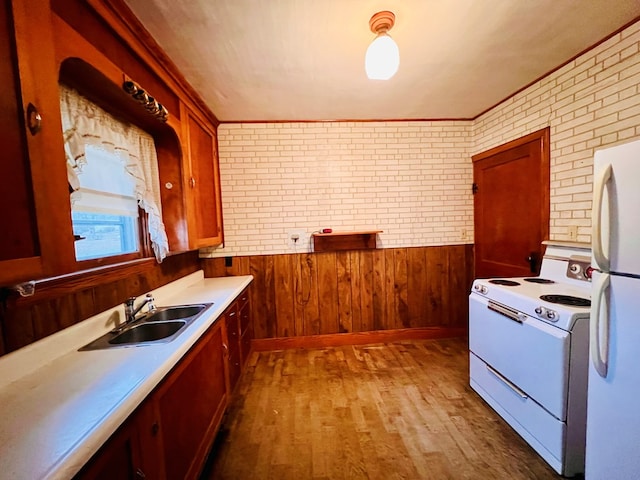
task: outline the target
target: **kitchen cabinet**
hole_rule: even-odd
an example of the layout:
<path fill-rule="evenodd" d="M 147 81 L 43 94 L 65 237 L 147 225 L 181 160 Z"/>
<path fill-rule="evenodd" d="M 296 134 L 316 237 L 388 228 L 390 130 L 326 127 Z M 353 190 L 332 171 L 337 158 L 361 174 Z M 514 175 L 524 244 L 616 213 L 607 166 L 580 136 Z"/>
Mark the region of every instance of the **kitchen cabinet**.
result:
<path fill-rule="evenodd" d="M 228 402 L 228 393 L 225 375 L 226 349 L 223 322 L 216 322 L 201 338 L 138 409 L 118 430 L 76 477 L 77 480 L 146 478 L 187 479 L 197 478 L 203 466 Z"/>
<path fill-rule="evenodd" d="M 243 370 L 251 350 L 251 342 L 253 338 L 253 327 L 251 309 L 249 292 L 247 288 L 239 297 L 239 319 L 240 323 L 241 367 Z"/>
<path fill-rule="evenodd" d="M 203 247 L 220 245 L 223 241 L 221 194 L 216 134 L 210 123 L 201 118 L 184 105 L 181 114 L 181 118 L 186 155 L 184 165 L 184 176 L 183 189 L 186 193 L 187 220 L 189 240 L 189 247 L 193 249 Z"/>
<path fill-rule="evenodd" d="M 145 402 L 118 430 L 75 478 L 75 480 L 94 480 L 133 479 L 151 478 L 156 479 L 164 478 L 164 465 L 163 458 L 157 455 L 160 445 L 159 425 L 156 419 L 154 406 L 149 402 Z"/>
<path fill-rule="evenodd" d="M 52 31 L 50 27 L 50 12 L 45 8 L 31 8 L 28 2 L 0 0 L 0 83 L 3 87 L 3 93 L 0 97 L 0 117 L 2 121 L 0 140 L 3 150 L 0 166 L 0 211 L 4 228 L 0 240 L 0 286 L 62 273 L 69 270 L 74 261 L 72 232 L 68 205 L 69 199 L 63 150 L 57 88 L 57 72 L 55 68 Z"/>
<path fill-rule="evenodd" d="M 235 302 L 226 310 L 224 315 L 228 342 L 228 380 L 229 392 L 233 393 L 244 368 L 245 363 L 251 350 L 251 340 L 253 337 L 253 331 L 251 321 L 251 314 L 249 300 L 249 292 L 246 288 L 239 296 Z"/>
<path fill-rule="evenodd" d="M 197 478 L 203 465 L 226 407 L 228 393 L 225 378 L 225 358 L 223 328 L 223 322 L 216 322 L 179 364 L 154 394 L 153 402 L 157 410 L 163 439 L 161 456 L 165 461 L 166 479 L 186 479 Z"/>
<path fill-rule="evenodd" d="M 228 379 L 229 391 L 233 392 L 241 374 L 240 334 L 239 333 L 238 304 L 237 300 L 228 308 L 224 315 L 225 319 L 228 344 Z"/>

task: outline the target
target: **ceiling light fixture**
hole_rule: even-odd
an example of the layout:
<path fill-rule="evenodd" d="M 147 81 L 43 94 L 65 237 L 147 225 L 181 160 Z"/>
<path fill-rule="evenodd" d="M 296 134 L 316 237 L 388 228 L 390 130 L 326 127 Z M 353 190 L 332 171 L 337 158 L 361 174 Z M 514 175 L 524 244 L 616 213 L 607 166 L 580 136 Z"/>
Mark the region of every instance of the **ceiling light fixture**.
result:
<path fill-rule="evenodd" d="M 393 39 L 386 33 L 393 27 L 395 20 L 395 15 L 389 11 L 382 11 L 373 15 L 370 20 L 369 24 L 371 31 L 377 35 L 373 41 L 368 47 L 365 58 L 365 69 L 369 79 L 380 80 L 387 80 L 394 76 L 398 70 L 399 64 L 399 50 L 397 45 Z"/>

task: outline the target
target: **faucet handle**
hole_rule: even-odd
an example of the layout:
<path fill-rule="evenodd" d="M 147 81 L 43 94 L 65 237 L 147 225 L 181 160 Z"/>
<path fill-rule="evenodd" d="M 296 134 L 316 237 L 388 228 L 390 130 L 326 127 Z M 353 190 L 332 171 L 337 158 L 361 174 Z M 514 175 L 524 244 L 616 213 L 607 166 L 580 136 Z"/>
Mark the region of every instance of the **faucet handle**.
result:
<path fill-rule="evenodd" d="M 146 298 L 148 306 L 148 311 L 151 312 L 156 311 L 155 300 L 152 294 L 151 293 L 147 293 L 149 294 L 146 294 Z"/>
<path fill-rule="evenodd" d="M 124 305 L 132 308 L 134 306 L 134 302 L 135 302 L 136 298 L 135 296 L 130 296 L 124 303 L 126 304 Z"/>

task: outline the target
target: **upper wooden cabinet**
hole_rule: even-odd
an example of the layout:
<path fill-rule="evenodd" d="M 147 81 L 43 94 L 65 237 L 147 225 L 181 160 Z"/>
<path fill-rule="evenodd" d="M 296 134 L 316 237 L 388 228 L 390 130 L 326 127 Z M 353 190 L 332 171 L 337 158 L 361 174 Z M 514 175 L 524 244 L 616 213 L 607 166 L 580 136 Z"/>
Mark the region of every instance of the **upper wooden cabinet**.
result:
<path fill-rule="evenodd" d="M 220 245 L 223 241 L 221 194 L 216 134 L 213 128 L 193 113 L 184 108 L 181 114 L 183 129 L 183 137 L 186 144 L 186 156 L 183 187 L 187 197 L 187 212 L 189 239 L 189 248 L 197 248 Z"/>
<path fill-rule="evenodd" d="M 55 67 L 52 34 L 50 26 L 50 11 L 42 8 L 30 8 L 29 2 L 0 0 L 0 80 L 3 90 L 0 100 L 2 159 L 0 163 L 0 209 L 4 228 L 0 240 L 0 286 L 62 273 L 73 267 L 73 236 L 68 208 L 63 205 L 69 200 L 63 151 L 57 89 L 57 73 Z"/>

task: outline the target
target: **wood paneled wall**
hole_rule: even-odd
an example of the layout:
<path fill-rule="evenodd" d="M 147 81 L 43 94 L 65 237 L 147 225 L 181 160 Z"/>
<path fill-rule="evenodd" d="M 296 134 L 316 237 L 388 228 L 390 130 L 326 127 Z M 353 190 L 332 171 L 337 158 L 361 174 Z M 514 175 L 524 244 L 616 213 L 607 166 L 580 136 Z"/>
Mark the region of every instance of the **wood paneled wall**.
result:
<path fill-rule="evenodd" d="M 468 319 L 468 296 L 473 277 L 473 245 L 455 245 L 449 246 L 401 248 L 323 253 L 268 255 L 205 259 L 201 260 L 206 277 L 252 274 L 254 278 L 251 294 L 255 338 L 272 338 L 424 327 L 466 328 Z M 230 259 L 232 266 L 225 266 Z"/>
<path fill-rule="evenodd" d="M 0 347 L 0 354 L 8 353 L 38 340 L 124 302 L 129 296 L 137 296 L 197 271 L 200 267 L 197 251 L 167 257 L 159 266 L 152 259 L 142 264 L 95 274 L 86 273 L 80 276 L 73 276 L 60 280 L 53 279 L 37 286 L 34 296 L 22 298 L 4 291 L 5 297 L 0 309 L 0 340 L 4 340 Z"/>

